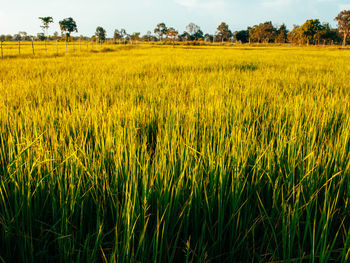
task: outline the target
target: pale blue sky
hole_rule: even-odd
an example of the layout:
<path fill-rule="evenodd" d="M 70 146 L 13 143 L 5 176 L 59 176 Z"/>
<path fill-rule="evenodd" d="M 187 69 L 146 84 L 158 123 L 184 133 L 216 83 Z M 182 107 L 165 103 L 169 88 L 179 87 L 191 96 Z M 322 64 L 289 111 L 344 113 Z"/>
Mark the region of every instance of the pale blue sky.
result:
<path fill-rule="evenodd" d="M 138 32 L 145 33 L 149 30 L 153 31 L 156 24 L 160 22 L 165 22 L 167 26 L 172 26 L 182 32 L 188 23 L 193 22 L 199 25 L 205 33 L 214 33 L 219 23 L 225 20 L 232 30 L 244 29 L 248 26 L 271 20 L 276 25 L 286 23 L 289 29 L 295 24 L 302 24 L 306 19 L 318 18 L 323 22 L 330 22 L 335 27 L 334 18 L 341 10 L 350 9 L 350 0 L 218 0 L 89 0 L 0 0 L 0 34 L 13 34 L 19 31 L 25 31 L 32 35 L 41 32 L 39 16 L 52 16 L 55 23 L 51 25 L 49 32 L 51 35 L 55 31 L 59 31 L 58 21 L 67 17 L 72 17 L 76 20 L 79 32 L 75 35 L 81 34 L 90 36 L 94 33 L 97 26 L 102 26 L 107 30 L 108 36 L 112 36 L 114 29 L 125 28 L 128 33 Z"/>

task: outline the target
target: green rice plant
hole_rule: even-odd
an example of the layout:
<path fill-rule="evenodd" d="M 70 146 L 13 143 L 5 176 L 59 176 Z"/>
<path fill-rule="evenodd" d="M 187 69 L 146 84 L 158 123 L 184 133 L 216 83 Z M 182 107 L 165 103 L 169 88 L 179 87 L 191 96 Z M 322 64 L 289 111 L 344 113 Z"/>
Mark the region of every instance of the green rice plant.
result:
<path fill-rule="evenodd" d="M 6 57 L 1 61 L 0 88 L 0 255 L 1 261 L 42 262 L 263 262 L 348 262 L 350 254 L 350 176 L 350 111 L 349 53 L 335 48 L 247 47 L 195 47 L 190 49 L 182 47 L 147 46 L 88 50 L 56 56 L 53 46 L 47 55 L 29 55 L 31 46 L 23 46 L 27 56 Z"/>

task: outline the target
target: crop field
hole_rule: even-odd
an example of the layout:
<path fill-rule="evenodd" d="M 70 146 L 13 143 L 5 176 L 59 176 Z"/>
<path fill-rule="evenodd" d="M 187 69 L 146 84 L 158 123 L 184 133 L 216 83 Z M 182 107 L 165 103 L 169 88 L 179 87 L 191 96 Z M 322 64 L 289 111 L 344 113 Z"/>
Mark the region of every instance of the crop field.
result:
<path fill-rule="evenodd" d="M 0 262 L 296 262 L 350 262 L 350 51 L 336 48 L 296 47 L 203 47 L 131 45 L 63 53 L 55 56 L 55 46 L 51 46 L 49 54 L 31 55 L 31 44 L 26 44 L 23 57 L 17 57 L 15 46 L 12 56 L 0 60 Z"/>
<path fill-rule="evenodd" d="M 89 40 L 89 41 L 82 40 L 80 41 L 73 41 L 69 42 L 61 41 L 20 41 L 21 42 L 13 41 L 4 41 L 1 43 L 2 55 L 3 58 L 26 57 L 31 57 L 33 54 L 39 57 L 45 56 L 62 55 L 69 53 L 70 54 L 79 52 L 80 54 L 83 52 L 95 52 L 103 50 L 115 49 L 118 46 L 125 46 L 123 41 L 119 41 L 114 44 L 110 41 L 103 43 L 96 41 Z"/>

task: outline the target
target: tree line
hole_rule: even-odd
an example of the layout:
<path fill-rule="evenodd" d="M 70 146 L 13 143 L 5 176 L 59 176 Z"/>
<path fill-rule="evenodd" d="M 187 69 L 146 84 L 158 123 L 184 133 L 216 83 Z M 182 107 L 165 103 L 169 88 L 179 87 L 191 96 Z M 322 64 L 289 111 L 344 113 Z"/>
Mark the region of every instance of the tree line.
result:
<path fill-rule="evenodd" d="M 343 10 L 334 18 L 337 23 L 337 28 L 332 28 L 329 23 L 321 23 L 319 19 L 310 19 L 300 26 L 295 24 L 292 30 L 288 30 L 285 24 L 276 26 L 270 21 L 249 27 L 245 30 L 231 31 L 228 24 L 223 22 L 218 26 L 214 34 L 204 33 L 198 25 L 191 23 L 187 26 L 185 31 L 181 34 L 173 27 L 167 27 L 165 23 L 161 23 L 157 24 L 153 31 L 149 31 L 144 35 L 141 36 L 140 32 L 135 32 L 129 35 L 125 29 L 116 29 L 113 34 L 113 38 L 108 39 L 106 30 L 102 26 L 97 27 L 94 35 L 90 37 L 82 36 L 72 36 L 72 33 L 78 32 L 77 25 L 73 18 L 69 17 L 59 21 L 61 36 L 57 31 L 51 36 L 47 35 L 50 24 L 54 22 L 53 17 L 39 17 L 42 23 L 41 27 L 43 32 L 34 37 L 29 35 L 25 32 L 20 32 L 14 35 L 0 35 L 1 41 L 24 40 L 30 40 L 34 39 L 43 40 L 58 40 L 63 39 L 67 41 L 74 39 L 94 40 L 102 42 L 106 40 L 120 41 L 147 41 L 151 42 L 158 41 L 172 42 L 183 41 L 227 42 L 254 43 L 276 43 L 309 44 L 319 45 L 320 44 L 341 44 L 346 45 L 349 40 L 350 34 L 350 10 Z"/>

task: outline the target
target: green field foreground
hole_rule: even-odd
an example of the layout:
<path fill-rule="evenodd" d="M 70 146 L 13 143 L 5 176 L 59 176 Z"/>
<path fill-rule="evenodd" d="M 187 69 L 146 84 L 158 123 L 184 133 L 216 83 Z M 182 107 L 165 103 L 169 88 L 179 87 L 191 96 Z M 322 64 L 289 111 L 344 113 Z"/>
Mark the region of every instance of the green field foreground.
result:
<path fill-rule="evenodd" d="M 33 56 L 3 59 L 0 64 L 0 262 L 305 262 L 350 262 L 350 51 L 332 48 L 252 47 L 175 47 L 127 46 L 120 48 L 55 56 Z"/>

